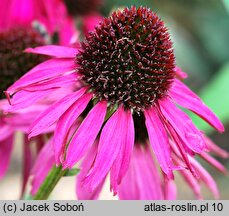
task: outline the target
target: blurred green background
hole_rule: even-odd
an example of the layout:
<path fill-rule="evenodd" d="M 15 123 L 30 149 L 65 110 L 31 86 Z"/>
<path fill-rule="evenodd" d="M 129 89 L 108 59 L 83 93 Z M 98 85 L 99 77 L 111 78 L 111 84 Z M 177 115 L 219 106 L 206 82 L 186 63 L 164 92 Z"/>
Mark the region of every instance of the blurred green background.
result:
<path fill-rule="evenodd" d="M 108 16 L 112 10 L 122 7 L 134 5 L 139 6 L 143 5 L 149 7 L 160 16 L 167 26 L 171 35 L 174 47 L 177 65 L 190 76 L 185 81 L 191 89 L 198 93 L 203 100 L 219 117 L 224 123 L 226 131 L 222 134 L 217 133 L 200 119 L 191 114 L 193 120 L 198 126 L 202 130 L 206 131 L 209 136 L 220 146 L 229 151 L 229 0 L 140 0 L 105 0 L 101 12 L 104 16 Z M 211 174 L 215 177 L 221 191 L 222 199 L 229 199 L 229 178 L 220 174 L 216 171 L 204 164 L 208 169 Z M 180 198 L 193 198 L 188 194 L 187 188 L 183 188 L 180 193 Z M 225 166 L 229 167 L 229 161 L 218 158 Z M 208 193 L 207 197 L 212 198 Z"/>

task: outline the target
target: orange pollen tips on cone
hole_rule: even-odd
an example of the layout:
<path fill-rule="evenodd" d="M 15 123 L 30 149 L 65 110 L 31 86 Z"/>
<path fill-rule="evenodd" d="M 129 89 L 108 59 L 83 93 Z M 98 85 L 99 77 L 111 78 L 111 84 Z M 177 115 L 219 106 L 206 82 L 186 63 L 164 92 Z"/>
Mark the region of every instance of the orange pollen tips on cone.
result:
<path fill-rule="evenodd" d="M 156 101 L 166 95 L 174 76 L 175 60 L 171 41 L 167 29 L 157 15 L 147 8 L 143 7 L 138 8 L 133 7 L 126 8 L 122 11 L 114 12 L 109 18 L 105 18 L 95 29 L 95 31 L 90 33 L 82 44 L 82 50 L 76 57 L 76 62 L 79 66 L 78 70 L 82 77 L 83 84 L 89 86 L 99 100 L 107 100 L 111 105 L 122 104 L 127 109 L 131 109 L 138 112 L 153 106 Z"/>

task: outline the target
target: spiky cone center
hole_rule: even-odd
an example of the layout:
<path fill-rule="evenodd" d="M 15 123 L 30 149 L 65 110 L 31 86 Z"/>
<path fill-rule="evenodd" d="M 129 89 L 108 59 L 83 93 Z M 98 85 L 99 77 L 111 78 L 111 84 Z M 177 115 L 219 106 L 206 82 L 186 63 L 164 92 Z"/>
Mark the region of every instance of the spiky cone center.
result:
<path fill-rule="evenodd" d="M 99 100 L 105 99 L 112 104 L 123 104 L 125 108 L 139 112 L 152 106 L 159 99 L 166 95 L 174 76 L 175 59 L 169 34 L 163 22 L 150 9 L 142 7 L 138 8 L 132 7 L 126 8 L 122 11 L 114 12 L 109 18 L 105 18 L 87 38 L 82 44 L 82 52 L 76 56 L 76 61 L 79 66 L 78 72 L 82 75 L 82 81 L 85 85 L 89 85 L 91 89 Z"/>
<path fill-rule="evenodd" d="M 96 11 L 101 7 L 103 0 L 64 0 L 64 2 L 67 8 L 69 14 L 73 16 L 84 15 L 86 15 L 92 13 Z"/>
<path fill-rule="evenodd" d="M 45 44 L 45 42 L 41 35 L 35 30 L 31 28 L 27 28 L 17 27 L 4 32 L 0 32 L 0 74 L 1 78 L 0 93 L 0 99 L 4 98 L 3 90 L 5 90 L 12 84 L 29 70 L 36 65 L 40 63 L 45 59 L 44 57 L 32 54 L 24 53 L 24 50 L 29 47 L 33 47 L 40 46 Z"/>

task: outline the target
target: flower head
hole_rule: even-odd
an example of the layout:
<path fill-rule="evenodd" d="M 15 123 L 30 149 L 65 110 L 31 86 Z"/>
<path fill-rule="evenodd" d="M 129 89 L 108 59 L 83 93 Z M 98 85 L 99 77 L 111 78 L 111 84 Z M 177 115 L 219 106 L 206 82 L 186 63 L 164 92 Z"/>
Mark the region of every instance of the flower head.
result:
<path fill-rule="evenodd" d="M 82 80 L 85 85 L 89 85 L 91 89 L 95 92 L 96 96 L 99 100 L 103 99 L 108 101 L 113 105 L 115 104 L 122 105 L 126 108 L 138 111 L 150 108 L 159 99 L 165 96 L 175 75 L 175 60 L 169 35 L 166 28 L 161 20 L 147 8 L 143 8 L 139 10 L 133 8 L 130 10 L 124 10 L 123 12 L 113 13 L 111 17 L 104 20 L 100 26 L 96 27 L 95 31 L 90 34 L 82 45 L 82 52 L 78 55 L 76 61 L 79 66 L 78 72 L 82 75 Z"/>
<path fill-rule="evenodd" d="M 74 48 L 53 46 L 40 47 L 26 50 L 30 52 L 44 54 L 55 57 L 39 65 L 11 86 L 7 91 L 9 95 L 18 94 L 27 89 L 38 94 L 52 91 L 53 87 L 58 88 L 81 81 L 80 89 L 66 96 L 51 106 L 35 120 L 30 129 L 30 137 L 38 135 L 55 123 L 57 123 L 53 140 L 56 163 L 62 164 L 64 168 L 70 168 L 80 161 L 91 148 L 97 139 L 99 144 L 96 150 L 96 155 L 82 182 L 83 185 L 93 191 L 100 185 L 110 170 L 111 176 L 111 189 L 116 194 L 121 183 L 128 170 L 133 149 L 141 143 L 145 145 L 148 141 L 157 161 L 168 181 L 174 178 L 173 170 L 186 169 L 194 176 L 198 176 L 197 170 L 190 159 L 196 154 L 201 154 L 208 149 L 204 136 L 192 122 L 188 115 L 178 108 L 176 104 L 191 110 L 201 117 L 222 133 L 224 128 L 221 122 L 209 108 L 186 86 L 177 78 L 185 76 L 175 65 L 174 55 L 168 32 L 162 21 L 150 9 L 143 7 L 138 8 L 132 7 L 113 13 L 110 18 L 105 18 L 86 39 L 81 45 Z M 179 158 L 181 158 L 182 163 L 178 163 L 173 155 L 174 149 L 171 143 L 175 143 Z M 82 123 L 75 125 L 76 121 L 83 118 Z M 58 64 L 58 68 L 53 66 Z"/>
<path fill-rule="evenodd" d="M 17 27 L 0 33 L 0 50 L 1 60 L 0 65 L 1 85 L 0 89 L 1 95 L 0 99 L 4 98 L 3 97 L 3 91 L 5 90 L 12 84 L 29 70 L 36 65 L 40 63 L 45 59 L 44 57 L 32 55 L 24 52 L 27 47 L 34 47 L 38 46 L 45 45 L 45 40 L 37 31 L 32 28 L 25 28 Z"/>

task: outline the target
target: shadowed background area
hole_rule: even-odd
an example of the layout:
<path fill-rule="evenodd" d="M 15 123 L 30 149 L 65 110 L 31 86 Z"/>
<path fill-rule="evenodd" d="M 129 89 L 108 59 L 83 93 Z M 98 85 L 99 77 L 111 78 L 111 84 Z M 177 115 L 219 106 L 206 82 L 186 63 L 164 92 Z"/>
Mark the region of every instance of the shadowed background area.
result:
<path fill-rule="evenodd" d="M 188 73 L 189 77 L 186 81 L 187 85 L 200 95 L 203 100 L 219 117 L 224 124 L 226 129 L 224 134 L 220 134 L 214 131 L 200 119 L 191 115 L 194 121 L 200 129 L 206 131 L 209 136 L 221 147 L 229 151 L 229 108 L 228 110 L 229 102 L 229 52 L 228 48 L 229 42 L 229 0 L 171 0 L 105 0 L 100 9 L 101 15 L 108 16 L 115 9 L 133 5 L 139 6 L 141 5 L 149 7 L 161 17 L 167 25 L 173 41 L 177 65 L 184 71 Z M 13 155 L 11 159 L 11 166 L 5 178 L 0 181 L 0 199 L 17 199 L 20 195 L 20 188 L 21 182 L 17 180 L 22 178 L 20 175 L 22 167 L 21 138 L 20 133 L 16 138 L 16 147 Z M 50 199 L 75 199 L 75 193 L 73 189 L 75 186 L 75 177 L 66 177 L 58 184 Z M 204 165 L 213 176 L 218 184 L 222 199 L 229 199 L 229 190 L 228 183 L 229 177 L 220 174 L 212 168 L 210 168 L 207 164 L 203 163 Z M 178 199 L 195 199 L 191 191 L 179 176 L 177 176 L 178 194 Z M 108 184 L 100 198 L 103 199 L 115 199 L 109 191 L 109 186 Z M 203 188 L 203 193 L 205 198 L 209 199 L 213 198 L 207 189 Z M 216 158 L 228 168 L 229 168 L 229 161 Z"/>

